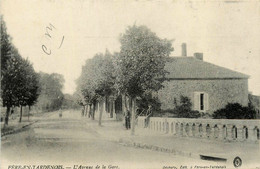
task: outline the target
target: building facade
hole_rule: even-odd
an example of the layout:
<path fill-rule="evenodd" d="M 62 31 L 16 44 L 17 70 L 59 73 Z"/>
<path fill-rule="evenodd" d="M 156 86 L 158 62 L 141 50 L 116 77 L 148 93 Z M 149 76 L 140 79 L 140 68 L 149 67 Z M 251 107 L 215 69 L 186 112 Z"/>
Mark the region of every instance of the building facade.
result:
<path fill-rule="evenodd" d="M 199 53 L 195 53 L 193 57 L 181 56 L 183 57 L 171 57 L 166 64 L 165 69 L 168 73 L 166 77 L 167 79 L 164 83 L 164 88 L 161 89 L 157 94 L 161 102 L 163 110 L 174 109 L 175 102 L 179 102 L 181 96 L 185 96 L 191 99 L 193 109 L 202 112 L 211 114 L 218 109 L 223 108 L 229 103 L 239 103 L 244 106 L 248 106 L 248 80 L 249 76 L 241 73 L 237 72 L 203 61 L 203 54 Z"/>

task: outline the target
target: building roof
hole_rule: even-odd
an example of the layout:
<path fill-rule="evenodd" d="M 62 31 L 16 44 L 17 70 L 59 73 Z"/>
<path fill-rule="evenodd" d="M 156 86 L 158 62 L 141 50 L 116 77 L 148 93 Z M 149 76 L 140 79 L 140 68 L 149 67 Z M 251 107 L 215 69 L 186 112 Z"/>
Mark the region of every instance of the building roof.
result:
<path fill-rule="evenodd" d="M 194 57 L 170 57 L 169 61 L 168 61 L 165 66 L 165 70 L 170 73 L 166 75 L 166 78 L 173 79 L 248 79 L 249 77 L 248 75 L 231 70 L 226 68 L 209 63 L 198 59 Z"/>

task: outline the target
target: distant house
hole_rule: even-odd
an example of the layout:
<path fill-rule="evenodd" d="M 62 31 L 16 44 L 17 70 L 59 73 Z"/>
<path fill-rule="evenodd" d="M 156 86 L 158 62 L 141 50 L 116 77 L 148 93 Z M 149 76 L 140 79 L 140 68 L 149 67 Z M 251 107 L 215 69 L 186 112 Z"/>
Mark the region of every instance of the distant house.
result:
<path fill-rule="evenodd" d="M 213 113 L 216 110 L 225 107 L 229 103 L 239 103 L 244 106 L 248 106 L 248 80 L 249 76 L 229 69 L 225 68 L 203 61 L 203 53 L 195 53 L 193 57 L 186 56 L 186 46 L 187 45 L 183 44 L 182 55 L 181 57 L 171 57 L 165 66 L 165 70 L 170 73 L 166 76 L 168 80 L 164 82 L 164 88 L 157 93 L 162 105 L 161 109 L 165 110 L 174 108 L 174 102 L 179 100 L 181 95 L 189 97 L 191 101 L 193 106 L 193 110 L 197 110 L 201 112 Z"/>

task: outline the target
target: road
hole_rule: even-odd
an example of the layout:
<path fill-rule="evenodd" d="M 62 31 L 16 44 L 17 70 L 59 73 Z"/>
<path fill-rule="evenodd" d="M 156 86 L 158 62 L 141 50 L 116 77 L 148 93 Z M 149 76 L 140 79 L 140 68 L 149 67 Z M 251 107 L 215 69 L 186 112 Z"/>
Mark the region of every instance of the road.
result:
<path fill-rule="evenodd" d="M 209 165 L 209 162 L 195 159 L 187 158 L 180 156 L 174 156 L 173 154 L 154 151 L 123 146 L 117 142 L 106 139 L 96 131 L 97 121 L 92 121 L 88 119 L 80 117 L 80 111 L 65 111 L 62 118 L 58 117 L 58 113 L 53 113 L 51 116 L 42 118 L 40 121 L 26 128 L 21 132 L 3 137 L 1 144 L 1 168 L 7 168 L 8 165 L 19 164 L 23 165 L 28 164 L 42 165 L 51 164 L 61 164 L 72 168 L 76 165 L 92 166 L 101 165 L 108 167 L 108 165 L 119 166 L 119 168 L 163 168 L 164 166 L 180 168 L 180 165 L 185 165 L 189 166 L 194 165 Z"/>

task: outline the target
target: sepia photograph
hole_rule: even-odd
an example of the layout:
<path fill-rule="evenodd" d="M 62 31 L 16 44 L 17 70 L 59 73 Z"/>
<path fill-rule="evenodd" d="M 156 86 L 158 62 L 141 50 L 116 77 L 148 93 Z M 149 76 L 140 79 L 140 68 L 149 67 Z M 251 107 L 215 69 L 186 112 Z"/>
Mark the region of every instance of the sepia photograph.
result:
<path fill-rule="evenodd" d="M 260 0 L 254 0 L 69 0 L 0 0 L 1 91 L 0 100 L 1 130 L 0 169 L 260 169 Z"/>

